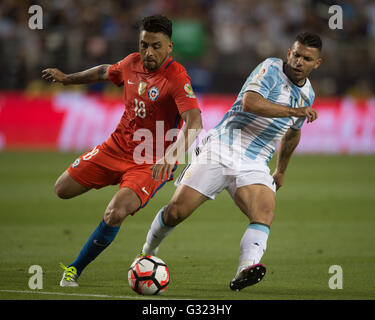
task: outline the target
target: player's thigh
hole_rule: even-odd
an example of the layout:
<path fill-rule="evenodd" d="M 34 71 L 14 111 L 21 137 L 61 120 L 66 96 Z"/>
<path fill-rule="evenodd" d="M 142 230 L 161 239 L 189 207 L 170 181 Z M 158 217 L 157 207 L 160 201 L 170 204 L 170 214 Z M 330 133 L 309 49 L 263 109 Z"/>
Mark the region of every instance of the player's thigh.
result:
<path fill-rule="evenodd" d="M 67 170 L 71 177 L 80 184 L 90 189 L 93 188 L 98 189 L 110 185 L 115 185 L 119 183 L 123 172 L 127 170 L 128 166 L 128 162 L 124 159 L 120 159 L 118 155 L 114 154 L 104 142 L 102 145 L 95 146 L 92 150 L 79 156 L 69 167 Z"/>
<path fill-rule="evenodd" d="M 233 197 L 236 204 L 241 210 L 245 214 L 247 215 L 251 222 L 256 222 L 263 223 L 269 225 L 272 223 L 274 215 L 275 203 L 275 195 L 273 191 L 268 186 L 261 184 L 252 184 L 243 186 L 237 189 Z"/>
<path fill-rule="evenodd" d="M 90 188 L 82 185 L 72 178 L 66 169 L 60 176 L 57 180 L 54 187 L 55 192 L 60 198 L 64 199 L 68 199 L 84 193 L 91 189 Z"/>
<path fill-rule="evenodd" d="M 168 205 L 164 213 L 164 222 L 168 225 L 175 225 L 181 222 L 188 217 L 203 203 L 210 198 L 204 195 L 196 190 L 186 185 L 180 184 L 177 188 Z"/>
<path fill-rule="evenodd" d="M 209 163 L 203 163 L 195 162 L 188 164 L 176 181 L 176 185 L 182 184 L 191 188 L 197 191 L 201 194 L 210 199 L 215 199 L 216 195 L 229 185 L 233 180 L 233 176 L 227 175 L 225 174 L 226 168 L 219 163 L 212 161 L 207 162 Z"/>
<path fill-rule="evenodd" d="M 132 214 L 137 211 L 141 204 L 141 201 L 137 194 L 130 188 L 124 187 L 119 190 L 111 200 L 106 209 L 104 215 L 104 220 L 108 225 L 113 226 L 117 226 L 121 224 L 126 217 L 130 214 Z"/>

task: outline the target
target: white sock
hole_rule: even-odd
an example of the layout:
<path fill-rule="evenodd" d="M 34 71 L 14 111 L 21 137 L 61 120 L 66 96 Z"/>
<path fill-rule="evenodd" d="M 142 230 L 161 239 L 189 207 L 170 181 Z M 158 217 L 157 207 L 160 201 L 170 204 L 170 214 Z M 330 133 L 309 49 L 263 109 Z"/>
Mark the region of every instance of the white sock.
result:
<path fill-rule="evenodd" d="M 269 227 L 263 224 L 257 223 L 251 223 L 248 227 L 243 236 L 241 240 L 240 247 L 241 251 L 237 273 L 245 267 L 259 263 L 266 249 L 267 245 L 267 241 L 269 233 Z"/>
<path fill-rule="evenodd" d="M 168 226 L 164 224 L 162 216 L 166 206 L 161 209 L 155 217 L 152 223 L 146 238 L 146 241 L 143 247 L 142 252 L 143 254 L 148 255 L 156 254 L 159 246 L 161 243 L 176 226 Z"/>

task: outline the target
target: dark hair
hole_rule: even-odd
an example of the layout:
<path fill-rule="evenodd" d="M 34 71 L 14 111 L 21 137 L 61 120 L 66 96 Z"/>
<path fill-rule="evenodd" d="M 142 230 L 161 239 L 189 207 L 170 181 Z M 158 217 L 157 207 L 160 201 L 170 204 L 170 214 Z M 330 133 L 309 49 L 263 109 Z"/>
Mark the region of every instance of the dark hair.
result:
<path fill-rule="evenodd" d="M 139 26 L 140 31 L 144 30 L 148 32 L 152 32 L 154 33 L 161 32 L 168 36 L 171 40 L 172 34 L 172 23 L 167 17 L 160 15 L 154 15 L 143 18 Z"/>
<path fill-rule="evenodd" d="M 309 32 L 303 32 L 299 34 L 298 34 L 295 40 L 299 42 L 303 45 L 310 47 L 317 48 L 320 52 L 322 49 L 322 42 L 320 37 L 319 36 L 319 35 Z"/>

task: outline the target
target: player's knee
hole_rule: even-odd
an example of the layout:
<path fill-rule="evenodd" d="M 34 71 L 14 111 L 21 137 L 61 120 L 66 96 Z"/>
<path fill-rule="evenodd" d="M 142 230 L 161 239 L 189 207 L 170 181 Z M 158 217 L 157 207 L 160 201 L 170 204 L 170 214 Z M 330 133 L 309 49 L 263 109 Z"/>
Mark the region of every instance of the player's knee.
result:
<path fill-rule="evenodd" d="M 250 219 L 251 221 L 263 223 L 269 225 L 273 222 L 274 216 L 274 208 L 270 206 L 266 206 L 261 208 L 255 214 L 254 213 Z"/>
<path fill-rule="evenodd" d="M 57 196 L 62 199 L 68 199 L 72 197 L 69 193 L 69 190 L 59 181 L 61 180 L 57 180 L 54 186 L 54 191 Z"/>
<path fill-rule="evenodd" d="M 138 210 L 141 204 L 140 200 L 134 191 L 128 188 L 121 188 L 111 201 L 107 207 L 104 214 L 104 220 L 108 225 L 113 226 L 119 226 L 128 215 L 132 214 Z"/>
<path fill-rule="evenodd" d="M 107 225 L 112 226 L 120 226 L 123 221 L 128 214 L 124 208 L 121 209 L 117 208 L 108 208 L 105 212 L 104 216 L 104 220 Z"/>
<path fill-rule="evenodd" d="M 172 201 L 173 202 L 170 202 L 165 211 L 165 213 L 163 217 L 164 218 L 164 222 L 165 224 L 170 226 L 174 226 L 178 224 L 184 220 L 187 216 L 187 214 L 184 209 L 183 206 L 176 202 Z"/>
<path fill-rule="evenodd" d="M 271 210 L 272 209 L 265 211 L 265 218 L 267 222 L 266 223 L 266 224 L 271 225 L 272 221 L 273 223 L 274 217 L 274 213 L 273 209 Z"/>

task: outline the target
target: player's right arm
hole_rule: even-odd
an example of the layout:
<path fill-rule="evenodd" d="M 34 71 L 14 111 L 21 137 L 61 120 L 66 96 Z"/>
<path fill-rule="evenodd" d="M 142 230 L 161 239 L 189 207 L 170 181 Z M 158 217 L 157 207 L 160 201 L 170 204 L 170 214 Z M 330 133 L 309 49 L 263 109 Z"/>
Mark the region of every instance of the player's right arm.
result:
<path fill-rule="evenodd" d="M 317 111 L 311 107 L 306 107 L 294 108 L 274 103 L 266 99 L 260 94 L 254 91 L 248 91 L 244 94 L 243 101 L 243 110 L 259 116 L 270 118 L 296 117 L 306 117 L 308 123 L 313 121 L 317 119 L 318 115 Z"/>
<path fill-rule="evenodd" d="M 284 181 L 285 173 L 287 169 L 290 159 L 294 151 L 298 145 L 300 140 L 301 134 L 301 130 L 299 129 L 297 130 L 290 127 L 281 140 L 277 158 L 276 168 L 273 174 L 273 178 L 276 184 L 276 191 L 283 185 Z"/>
<path fill-rule="evenodd" d="M 77 84 L 87 84 L 105 81 L 110 81 L 108 73 L 108 68 L 112 65 L 108 64 L 103 64 L 83 71 L 71 74 L 66 74 L 58 69 L 54 68 L 48 68 L 42 71 L 42 77 L 43 79 L 61 83 L 64 85 Z"/>

